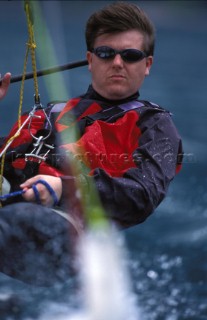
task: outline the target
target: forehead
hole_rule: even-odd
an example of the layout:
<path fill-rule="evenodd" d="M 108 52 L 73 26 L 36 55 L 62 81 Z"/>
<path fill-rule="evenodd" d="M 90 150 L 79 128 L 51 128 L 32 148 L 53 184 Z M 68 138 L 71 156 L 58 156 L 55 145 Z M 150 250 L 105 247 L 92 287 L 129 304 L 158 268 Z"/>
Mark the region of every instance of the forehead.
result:
<path fill-rule="evenodd" d="M 117 49 L 132 48 L 142 49 L 144 45 L 144 35 L 140 32 L 137 30 L 132 29 L 134 30 L 122 31 L 124 32 L 108 33 L 104 34 L 97 37 L 94 44 L 94 47 L 106 45 L 104 46 L 110 46 Z"/>

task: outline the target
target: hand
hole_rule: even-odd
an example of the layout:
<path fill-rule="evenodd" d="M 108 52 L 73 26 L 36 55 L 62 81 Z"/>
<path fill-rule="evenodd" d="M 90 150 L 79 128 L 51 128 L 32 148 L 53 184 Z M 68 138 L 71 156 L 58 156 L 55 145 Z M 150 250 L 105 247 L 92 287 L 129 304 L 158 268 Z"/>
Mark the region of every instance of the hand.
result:
<path fill-rule="evenodd" d="M 0 100 L 4 98 L 8 90 L 10 82 L 11 76 L 11 74 L 10 73 L 6 73 L 2 79 L 2 82 L 0 84 Z"/>
<path fill-rule="evenodd" d="M 62 183 L 61 178 L 48 175 L 36 175 L 36 176 L 27 180 L 22 184 L 19 186 L 26 192 L 22 195 L 24 199 L 24 200 L 30 202 L 36 202 L 36 200 L 34 192 L 32 188 L 31 188 L 33 184 L 37 182 L 39 180 L 45 180 L 52 188 L 55 192 L 57 196 L 57 197 L 59 201 L 62 193 Z M 46 187 L 42 184 L 37 184 L 36 187 L 39 193 L 40 200 L 42 205 L 45 206 L 49 207 L 53 206 L 54 201 L 52 197 Z"/>

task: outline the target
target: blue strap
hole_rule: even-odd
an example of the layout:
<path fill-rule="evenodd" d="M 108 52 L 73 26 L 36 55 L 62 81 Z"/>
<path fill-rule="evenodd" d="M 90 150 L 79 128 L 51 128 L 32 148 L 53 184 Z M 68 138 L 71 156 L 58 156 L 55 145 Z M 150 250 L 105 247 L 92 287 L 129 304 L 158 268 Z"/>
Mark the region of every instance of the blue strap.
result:
<path fill-rule="evenodd" d="M 38 190 L 36 186 L 39 183 L 43 184 L 46 187 L 50 194 L 53 199 L 54 203 L 54 204 L 52 205 L 57 206 L 58 202 L 58 198 L 55 192 L 51 186 L 44 180 L 37 180 L 32 186 L 33 191 L 34 191 L 36 202 L 39 204 L 41 204 L 41 202 Z M 8 194 L 2 195 L 0 197 L 0 201 L 3 200 L 10 199 L 8 198 L 14 197 L 20 195 L 21 195 L 27 191 L 25 190 L 20 190 L 18 191 L 12 192 Z"/>

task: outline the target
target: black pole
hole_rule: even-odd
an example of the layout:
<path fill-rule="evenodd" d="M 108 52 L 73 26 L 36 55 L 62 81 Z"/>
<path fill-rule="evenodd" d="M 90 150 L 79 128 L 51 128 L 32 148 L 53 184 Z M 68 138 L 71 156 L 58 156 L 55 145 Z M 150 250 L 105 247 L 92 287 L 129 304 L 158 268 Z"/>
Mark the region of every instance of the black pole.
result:
<path fill-rule="evenodd" d="M 83 66 L 85 66 L 88 64 L 87 60 L 82 60 L 80 61 L 74 62 L 63 65 L 58 66 L 49 68 L 48 69 L 40 70 L 37 71 L 37 77 L 38 77 L 54 73 L 71 69 Z M 20 75 L 13 76 L 12 75 L 10 83 L 18 82 L 22 80 L 22 74 Z M 34 77 L 33 72 L 26 73 L 25 80 L 30 79 Z M 0 85 L 2 81 L 2 79 L 1 78 L 0 81 Z"/>

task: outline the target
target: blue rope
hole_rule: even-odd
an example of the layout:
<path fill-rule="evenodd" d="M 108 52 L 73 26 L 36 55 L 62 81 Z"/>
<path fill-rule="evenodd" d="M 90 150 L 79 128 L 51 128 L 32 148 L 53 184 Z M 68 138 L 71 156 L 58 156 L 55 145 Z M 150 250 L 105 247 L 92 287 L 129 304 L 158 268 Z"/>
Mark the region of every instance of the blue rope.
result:
<path fill-rule="evenodd" d="M 41 204 L 41 200 L 40 199 L 38 190 L 35 184 L 33 184 L 32 187 L 35 197 L 36 201 L 37 204 Z"/>
<path fill-rule="evenodd" d="M 54 203 L 52 204 L 55 206 L 57 206 L 58 202 L 58 198 L 55 192 L 51 186 L 44 180 L 39 180 L 35 182 L 32 186 L 33 190 L 35 195 L 36 201 L 38 204 L 41 204 L 41 199 L 40 201 L 39 193 L 36 187 L 36 185 L 40 183 L 44 185 L 46 187 L 50 194 L 53 199 Z"/>
<path fill-rule="evenodd" d="M 36 185 L 40 183 L 44 185 L 46 187 L 50 194 L 53 199 L 54 203 L 54 204 L 52 205 L 57 206 L 58 202 L 58 198 L 55 192 L 51 186 L 44 180 L 37 180 L 32 186 L 33 191 L 34 191 L 36 202 L 39 204 L 41 204 L 41 202 L 38 190 L 36 186 Z M 21 190 L 13 192 L 3 195 L 0 196 L 0 201 L 3 200 L 9 199 L 9 198 L 21 195 L 27 191 L 25 190 Z"/>
<path fill-rule="evenodd" d="M 0 196 L 0 200 L 5 200 L 10 198 L 13 197 L 20 195 L 21 195 L 26 192 L 24 191 L 26 190 L 21 190 L 13 192 L 12 192 L 8 194 L 2 195 Z"/>

